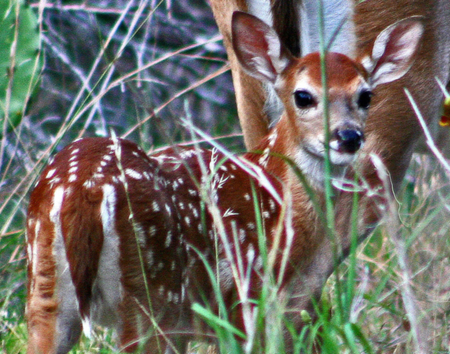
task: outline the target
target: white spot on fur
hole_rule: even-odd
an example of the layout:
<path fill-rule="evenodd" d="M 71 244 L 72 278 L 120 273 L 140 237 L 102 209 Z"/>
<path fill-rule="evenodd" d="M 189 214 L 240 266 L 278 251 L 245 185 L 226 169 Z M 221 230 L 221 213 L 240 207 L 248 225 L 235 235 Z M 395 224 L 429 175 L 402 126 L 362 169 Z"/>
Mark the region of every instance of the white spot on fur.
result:
<path fill-rule="evenodd" d="M 71 174 L 69 177 L 68 181 L 69 183 L 74 182 L 77 180 L 77 176 L 75 174 Z"/>
<path fill-rule="evenodd" d="M 95 184 L 96 183 L 92 180 L 86 180 L 83 184 L 84 187 L 86 188 L 90 188 L 94 186 Z"/>
<path fill-rule="evenodd" d="M 127 168 L 126 170 L 125 168 L 125 174 L 129 176 L 131 178 L 138 180 L 142 179 L 142 174 L 132 169 Z"/>
<path fill-rule="evenodd" d="M 167 248 L 170 246 L 172 239 L 172 231 L 169 230 L 166 236 L 165 245 L 166 249 Z"/>
<path fill-rule="evenodd" d="M 52 177 L 53 177 L 54 173 L 55 175 L 56 169 L 52 169 L 50 170 L 49 170 L 45 178 L 48 179 Z"/>
<path fill-rule="evenodd" d="M 274 129 L 272 133 L 272 134 L 269 135 L 268 140 L 269 144 L 268 145 L 269 148 L 273 148 L 273 147 L 275 144 L 276 140 L 278 136 L 278 134 L 277 129 Z"/>
<path fill-rule="evenodd" d="M 84 317 L 82 319 L 82 324 L 83 332 L 86 337 L 91 338 L 91 331 L 92 333 L 91 323 L 89 319 L 90 318 Z"/>
<path fill-rule="evenodd" d="M 195 155 L 196 153 L 196 151 L 194 150 L 185 150 L 180 153 L 180 156 L 182 159 L 186 159 L 191 157 Z"/>
<path fill-rule="evenodd" d="M 190 189 L 188 191 L 191 196 L 197 196 L 197 191 Z"/>
<path fill-rule="evenodd" d="M 264 149 L 263 153 L 258 161 L 261 166 L 263 167 L 267 167 L 268 160 L 270 152 L 270 151 L 269 147 L 268 147 Z"/>
<path fill-rule="evenodd" d="M 252 264 L 255 258 L 255 250 L 253 244 L 250 243 L 248 246 L 247 253 L 247 259 L 249 264 Z"/>
<path fill-rule="evenodd" d="M 276 210 L 276 205 L 274 200 L 273 199 L 269 199 L 269 202 L 270 210 L 273 214 Z"/>

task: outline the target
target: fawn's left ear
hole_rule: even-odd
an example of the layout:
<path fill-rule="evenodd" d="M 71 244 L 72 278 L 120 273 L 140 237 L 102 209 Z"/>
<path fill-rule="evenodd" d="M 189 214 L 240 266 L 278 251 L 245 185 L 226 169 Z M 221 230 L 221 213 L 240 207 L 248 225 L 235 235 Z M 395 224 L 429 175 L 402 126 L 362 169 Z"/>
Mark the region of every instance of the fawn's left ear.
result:
<path fill-rule="evenodd" d="M 416 16 L 401 20 L 388 27 L 379 34 L 374 43 L 371 60 L 367 61 L 363 61 L 363 64 L 371 76 L 371 85 L 374 87 L 380 84 L 391 82 L 400 78 L 408 71 L 412 64 L 420 42 L 424 29 L 420 17 Z"/>
<path fill-rule="evenodd" d="M 232 41 L 234 50 L 241 65 L 248 74 L 264 82 L 274 83 L 277 77 L 288 65 L 291 55 L 281 42 L 276 32 L 268 25 L 255 16 L 243 12 L 235 11 L 232 17 Z"/>

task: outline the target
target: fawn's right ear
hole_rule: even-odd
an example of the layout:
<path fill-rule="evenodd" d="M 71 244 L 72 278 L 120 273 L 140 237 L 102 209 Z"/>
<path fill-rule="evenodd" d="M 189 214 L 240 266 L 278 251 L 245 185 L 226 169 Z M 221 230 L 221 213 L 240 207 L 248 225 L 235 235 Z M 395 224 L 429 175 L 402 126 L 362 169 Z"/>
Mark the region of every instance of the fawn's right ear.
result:
<path fill-rule="evenodd" d="M 234 50 L 240 63 L 248 74 L 264 82 L 274 83 L 278 75 L 287 67 L 291 55 L 281 42 L 277 34 L 272 28 L 255 16 L 243 12 L 235 11 L 232 17 L 232 41 Z"/>

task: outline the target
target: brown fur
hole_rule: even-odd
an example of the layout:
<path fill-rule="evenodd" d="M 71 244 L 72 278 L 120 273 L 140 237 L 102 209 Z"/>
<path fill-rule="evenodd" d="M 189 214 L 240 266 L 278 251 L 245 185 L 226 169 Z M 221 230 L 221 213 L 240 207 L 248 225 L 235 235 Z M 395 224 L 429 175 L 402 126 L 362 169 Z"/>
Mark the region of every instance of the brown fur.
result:
<path fill-rule="evenodd" d="M 249 150 L 256 148 L 260 143 L 262 138 L 267 135 L 268 131 L 269 120 L 264 111 L 264 104 L 265 98 L 264 89 L 262 83 L 246 73 L 239 64 L 232 46 L 231 35 L 231 26 L 230 28 L 232 14 L 236 11 L 247 11 L 247 5 L 245 0 L 219 0 L 210 2 L 216 22 L 222 35 L 231 69 L 236 96 L 238 115 L 240 117 L 249 117 L 248 119 L 240 120 L 241 127 L 243 131 L 244 139 L 246 145 Z"/>

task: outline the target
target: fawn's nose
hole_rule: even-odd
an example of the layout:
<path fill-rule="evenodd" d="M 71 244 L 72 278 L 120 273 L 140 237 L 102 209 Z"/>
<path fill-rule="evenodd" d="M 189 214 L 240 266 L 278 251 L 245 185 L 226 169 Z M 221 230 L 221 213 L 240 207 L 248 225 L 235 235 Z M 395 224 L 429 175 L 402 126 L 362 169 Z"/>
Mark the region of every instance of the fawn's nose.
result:
<path fill-rule="evenodd" d="M 339 152 L 352 154 L 357 152 L 361 147 L 364 141 L 364 135 L 362 131 L 358 129 L 336 129 L 334 132 L 334 136 L 337 142 L 338 150 Z"/>

